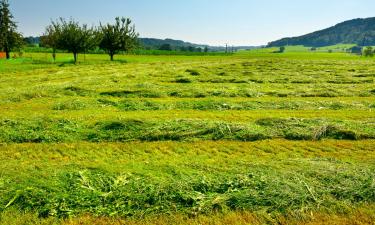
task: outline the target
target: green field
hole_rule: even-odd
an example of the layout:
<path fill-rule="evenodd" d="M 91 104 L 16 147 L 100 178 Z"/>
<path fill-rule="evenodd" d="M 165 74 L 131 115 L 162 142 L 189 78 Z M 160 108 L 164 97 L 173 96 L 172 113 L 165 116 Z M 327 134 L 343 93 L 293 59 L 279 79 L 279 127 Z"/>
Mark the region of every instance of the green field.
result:
<path fill-rule="evenodd" d="M 55 64 L 48 53 L 25 53 L 23 58 L 0 62 L 0 224 L 270 224 L 323 224 L 328 221 L 340 224 L 372 224 L 375 219 L 375 60 L 338 52 L 299 52 L 289 48 L 286 53 L 276 54 L 269 50 L 241 51 L 232 55 L 192 56 L 145 56 L 123 55 L 115 57 L 116 61 L 110 63 L 107 55 L 80 55 L 78 66 L 71 63 L 71 54 L 59 54 Z"/>

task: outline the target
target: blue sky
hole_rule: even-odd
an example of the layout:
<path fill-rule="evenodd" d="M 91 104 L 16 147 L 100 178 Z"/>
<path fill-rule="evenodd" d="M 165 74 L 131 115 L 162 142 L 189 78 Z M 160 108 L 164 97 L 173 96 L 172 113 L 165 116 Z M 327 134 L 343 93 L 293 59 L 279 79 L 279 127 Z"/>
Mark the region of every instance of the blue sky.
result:
<path fill-rule="evenodd" d="M 369 0 L 9 0 L 15 18 L 18 23 L 19 29 L 25 36 L 42 34 L 46 25 L 53 19 L 61 17 L 67 18 L 71 17 L 81 22 L 89 24 L 98 24 L 99 21 L 110 22 L 117 16 L 124 16 L 132 18 L 141 37 L 168 38 L 179 39 L 196 43 L 216 45 L 223 45 L 227 42 L 231 45 L 260 45 L 283 37 L 300 35 L 324 28 L 349 19 L 371 17 L 375 16 L 375 0 Z"/>

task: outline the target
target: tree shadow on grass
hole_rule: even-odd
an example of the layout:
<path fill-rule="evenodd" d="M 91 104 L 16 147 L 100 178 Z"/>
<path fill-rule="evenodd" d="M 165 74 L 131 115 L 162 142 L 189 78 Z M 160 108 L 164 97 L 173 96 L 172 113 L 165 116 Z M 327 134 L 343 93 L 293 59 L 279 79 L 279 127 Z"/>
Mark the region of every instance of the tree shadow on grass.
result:
<path fill-rule="evenodd" d="M 80 63 L 81 62 L 76 62 L 73 60 L 68 60 L 70 61 L 61 62 L 57 63 L 58 67 L 62 67 L 75 65 L 79 65 Z"/>
<path fill-rule="evenodd" d="M 46 65 L 55 65 L 59 67 L 71 66 L 78 65 L 93 65 L 93 64 L 97 65 L 113 63 L 120 64 L 124 64 L 128 63 L 128 60 L 124 59 L 115 59 L 114 61 L 100 60 L 87 60 L 74 62 L 74 60 L 73 59 L 67 60 L 57 60 L 57 61 L 41 59 L 33 59 L 25 58 L 21 60 L 19 59 L 18 58 L 16 62 L 14 59 L 11 63 L 22 63 L 41 66 Z M 6 62 L 10 62 L 5 60 L 3 61 Z"/>
<path fill-rule="evenodd" d="M 110 62 L 124 64 L 129 62 L 125 59 L 115 59 L 114 61 L 110 61 Z"/>

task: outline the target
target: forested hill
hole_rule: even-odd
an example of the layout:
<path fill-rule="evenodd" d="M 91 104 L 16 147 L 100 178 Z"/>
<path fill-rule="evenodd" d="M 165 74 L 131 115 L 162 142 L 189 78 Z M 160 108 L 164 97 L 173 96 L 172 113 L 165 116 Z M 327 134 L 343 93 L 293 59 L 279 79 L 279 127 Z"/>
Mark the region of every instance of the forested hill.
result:
<path fill-rule="evenodd" d="M 357 44 L 363 46 L 375 45 L 375 17 L 370 18 L 362 19 L 355 19 L 343 22 L 329 28 L 298 37 L 285 38 L 269 43 L 267 47 L 277 47 L 289 45 L 302 45 L 312 47 L 317 47 L 328 46 L 338 44 Z"/>
<path fill-rule="evenodd" d="M 143 47 L 147 49 L 159 49 L 166 45 L 169 45 L 171 49 L 176 50 L 181 50 L 185 51 L 185 50 L 189 51 L 189 48 L 191 51 L 191 48 L 195 49 L 199 48 L 203 49 L 207 47 L 210 51 L 225 51 L 226 49 L 225 44 L 222 45 L 224 46 L 215 46 L 202 44 L 198 44 L 187 42 L 181 40 L 167 39 L 145 38 L 139 38 L 139 40 L 142 46 Z M 233 50 L 248 49 L 258 48 L 260 46 L 234 46 L 228 45 L 228 50 L 231 51 Z"/>
<path fill-rule="evenodd" d="M 147 38 L 139 38 L 140 41 L 142 45 L 146 47 L 150 47 L 154 48 L 155 47 L 159 47 L 165 44 L 168 44 L 175 47 L 187 47 L 191 46 L 196 47 L 204 47 L 207 45 L 200 45 L 182 41 L 182 40 L 165 39 Z"/>

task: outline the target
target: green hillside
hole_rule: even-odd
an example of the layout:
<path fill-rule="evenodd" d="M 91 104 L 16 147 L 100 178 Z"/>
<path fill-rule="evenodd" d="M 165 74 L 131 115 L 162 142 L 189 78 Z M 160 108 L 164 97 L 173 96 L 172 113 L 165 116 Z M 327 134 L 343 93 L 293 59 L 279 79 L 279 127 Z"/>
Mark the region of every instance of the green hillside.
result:
<path fill-rule="evenodd" d="M 354 43 L 362 46 L 375 45 L 375 17 L 371 18 L 361 19 L 356 19 L 340 23 L 332 27 L 322 30 L 305 35 L 297 37 L 285 38 L 269 43 L 267 47 L 276 47 L 290 45 L 301 45 L 313 47 L 318 47 L 334 45 L 339 44 L 350 44 Z"/>

